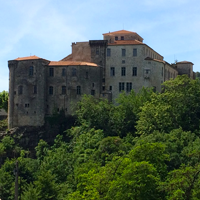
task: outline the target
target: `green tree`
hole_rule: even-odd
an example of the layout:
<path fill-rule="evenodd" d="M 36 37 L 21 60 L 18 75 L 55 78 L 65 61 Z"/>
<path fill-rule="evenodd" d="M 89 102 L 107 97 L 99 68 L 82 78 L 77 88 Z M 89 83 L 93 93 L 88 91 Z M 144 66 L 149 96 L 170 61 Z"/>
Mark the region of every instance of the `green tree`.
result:
<path fill-rule="evenodd" d="M 171 130 L 181 128 L 185 131 L 189 131 L 198 133 L 200 120 L 200 80 L 191 80 L 188 76 L 182 75 L 184 76 L 178 76 L 175 80 L 166 81 L 164 84 L 165 89 L 163 93 L 157 94 L 152 94 L 151 98 L 151 102 L 146 103 L 142 108 L 142 110 L 139 114 L 139 119 L 137 123 L 137 133 L 142 134 L 150 134 L 157 130 L 164 133 L 169 133 Z"/>
<path fill-rule="evenodd" d="M 0 109 L 4 109 L 7 113 L 8 109 L 8 92 L 4 91 L 0 92 Z"/>
<path fill-rule="evenodd" d="M 166 161 L 170 160 L 169 159 L 169 155 L 167 154 L 166 153 L 165 149 L 165 145 L 161 143 L 150 143 L 142 142 L 142 144 L 138 145 L 137 145 L 130 151 L 129 156 L 133 162 L 135 161 L 140 162 L 144 161 L 148 162 L 154 166 L 159 174 L 163 180 L 164 178 L 167 174 L 167 168 Z"/>
<path fill-rule="evenodd" d="M 169 155 L 169 159 L 170 160 L 166 161 L 168 171 L 175 170 L 173 169 L 177 169 L 182 165 L 180 164 L 190 165 L 194 165 L 200 162 L 200 138 L 195 134 L 188 131 L 183 131 L 180 127 L 179 129 L 175 129 L 173 130 L 169 133 L 161 133 L 157 131 L 156 131 L 151 134 L 147 135 L 143 135 L 139 138 L 135 138 L 134 141 L 136 144 L 136 146 L 138 146 L 150 143 L 160 143 L 164 145 L 165 149 L 164 153 Z"/>
<path fill-rule="evenodd" d="M 134 162 L 128 165 L 124 170 L 121 176 L 116 180 L 112 182 L 108 192 L 107 199 L 110 200 L 114 199 L 119 200 L 123 199 L 126 200 L 132 199 L 133 200 L 148 200 L 161 199 L 160 195 L 157 188 L 160 180 L 159 181 L 159 176 L 156 170 L 152 165 L 145 161 L 141 161 L 143 162 Z"/>
<path fill-rule="evenodd" d="M 193 167 L 191 166 L 186 166 L 184 165 L 179 168 L 181 169 L 174 170 L 170 172 L 165 182 L 160 185 L 161 190 L 166 192 L 167 196 L 167 199 L 172 200 L 190 200 L 199 199 L 200 197 L 199 185 L 200 177 L 200 166 L 199 164 Z"/>
<path fill-rule="evenodd" d="M 29 199 L 34 200 L 39 200 L 39 193 L 36 188 L 35 188 L 33 184 L 31 184 L 27 185 L 24 189 L 24 191 L 22 195 L 22 200 L 31 200 Z"/>
<path fill-rule="evenodd" d="M 58 199 L 59 188 L 55 181 L 55 177 L 54 176 L 50 171 L 42 170 L 38 176 L 36 181 L 34 183 L 36 190 L 37 192 L 38 190 L 38 196 L 39 196 L 38 200 L 54 200 Z"/>
<path fill-rule="evenodd" d="M 133 136 L 136 130 L 135 128 L 136 122 L 138 119 L 138 114 L 145 102 L 150 101 L 151 94 L 153 93 L 151 89 L 143 88 L 137 95 L 133 90 L 127 95 L 126 93 L 122 93 L 116 101 L 117 106 L 107 100 L 101 99 L 96 99 L 92 96 L 86 96 L 88 95 L 83 96 L 82 100 L 78 103 L 77 108 L 78 108 L 76 112 L 78 119 L 79 124 L 88 124 L 90 128 L 100 129 L 104 131 L 105 136 L 116 136 L 125 137 L 130 132 Z"/>

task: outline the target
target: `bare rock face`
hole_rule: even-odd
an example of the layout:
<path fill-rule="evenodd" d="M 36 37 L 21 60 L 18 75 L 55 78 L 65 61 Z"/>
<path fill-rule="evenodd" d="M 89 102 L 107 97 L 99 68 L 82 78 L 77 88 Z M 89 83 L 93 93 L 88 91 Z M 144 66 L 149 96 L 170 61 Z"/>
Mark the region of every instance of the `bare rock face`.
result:
<path fill-rule="evenodd" d="M 21 147 L 26 150 L 29 150 L 31 155 L 32 156 L 34 157 L 35 152 L 35 148 L 38 144 L 38 143 L 41 139 L 45 140 L 49 145 L 53 144 L 55 137 L 59 134 L 59 130 L 55 127 L 54 127 L 50 129 L 46 127 L 36 127 L 28 126 L 24 126 L 22 127 L 15 127 L 6 132 L 1 132 L 0 135 L 0 139 L 1 139 L 5 136 L 10 136 L 14 139 L 16 144 L 17 144 Z"/>

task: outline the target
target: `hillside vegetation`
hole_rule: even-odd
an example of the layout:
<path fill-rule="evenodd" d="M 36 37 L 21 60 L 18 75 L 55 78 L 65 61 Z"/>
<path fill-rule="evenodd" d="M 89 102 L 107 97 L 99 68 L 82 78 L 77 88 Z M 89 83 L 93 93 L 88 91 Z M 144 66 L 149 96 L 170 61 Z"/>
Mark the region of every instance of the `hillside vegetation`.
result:
<path fill-rule="evenodd" d="M 122 93 L 117 100 L 117 106 L 105 100 L 98 100 L 90 96 L 83 96 L 82 100 L 78 103 L 76 114 L 77 119 L 76 124 L 72 128 L 65 131 L 63 135 L 57 135 L 53 145 L 51 146 L 41 139 L 36 148 L 36 154 L 34 158 L 30 157 L 29 151 L 23 150 L 10 136 L 5 136 L 0 143 L 0 157 L 2 164 L 0 171 L 0 198 L 3 200 L 13 200 L 15 192 L 15 176 L 13 172 L 18 159 L 19 173 L 19 194 L 22 200 L 140 200 L 195 200 L 200 199 L 200 192 L 199 188 L 200 178 L 200 80 L 190 80 L 187 76 L 179 76 L 175 79 L 164 83 L 162 93 L 154 93 L 152 90 L 143 88 L 137 95 L 133 91 L 128 95 Z M 10 158 L 4 159 L 6 155 L 11 155 Z"/>

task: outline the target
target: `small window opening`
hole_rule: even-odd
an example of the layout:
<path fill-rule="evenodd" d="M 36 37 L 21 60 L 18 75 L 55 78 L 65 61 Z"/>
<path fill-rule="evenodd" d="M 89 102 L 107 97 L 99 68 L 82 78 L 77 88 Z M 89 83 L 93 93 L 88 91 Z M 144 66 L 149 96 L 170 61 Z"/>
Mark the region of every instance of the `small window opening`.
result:
<path fill-rule="evenodd" d="M 62 76 L 65 76 L 66 74 L 66 69 L 64 67 L 62 70 Z"/>
<path fill-rule="evenodd" d="M 91 95 L 95 96 L 93 95 L 95 95 L 95 90 L 91 90 Z"/>
<path fill-rule="evenodd" d="M 88 72 L 86 72 L 86 79 L 88 79 Z"/>
<path fill-rule="evenodd" d="M 49 68 L 49 76 L 52 77 L 54 76 L 54 68 Z"/>

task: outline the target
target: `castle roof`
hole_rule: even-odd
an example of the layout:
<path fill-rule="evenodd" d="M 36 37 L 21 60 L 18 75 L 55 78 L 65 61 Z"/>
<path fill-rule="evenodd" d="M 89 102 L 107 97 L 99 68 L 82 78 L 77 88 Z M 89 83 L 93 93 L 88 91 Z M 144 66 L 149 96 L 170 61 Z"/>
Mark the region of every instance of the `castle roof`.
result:
<path fill-rule="evenodd" d="M 61 60 L 59 61 L 72 61 L 72 54 L 69 54 L 69 55 L 65 57 Z"/>
<path fill-rule="evenodd" d="M 34 56 L 23 57 L 19 57 L 14 60 L 16 60 L 20 61 L 21 60 L 30 60 L 41 59 L 43 59 L 37 56 L 33 55 Z"/>
<path fill-rule="evenodd" d="M 143 44 L 144 44 L 144 43 L 137 40 L 117 40 L 113 43 L 109 43 L 108 45 L 133 45 L 138 44 L 136 45 L 140 44 L 138 45 Z"/>
<path fill-rule="evenodd" d="M 118 31 L 111 32 L 102 34 L 105 35 L 110 35 L 123 34 L 128 34 L 132 33 L 137 34 L 136 32 L 133 32 L 125 30 L 120 30 Z"/>
<path fill-rule="evenodd" d="M 49 66 L 77 66 L 75 65 L 89 66 L 98 67 L 98 65 L 94 63 L 87 62 L 75 61 L 51 61 L 49 64 Z"/>
<path fill-rule="evenodd" d="M 150 57 L 146 57 L 145 60 L 150 60 L 163 63 L 166 63 L 166 61 L 152 58 Z"/>
<path fill-rule="evenodd" d="M 106 35 L 117 35 L 120 34 L 118 35 L 124 34 L 122 35 L 129 34 L 134 34 L 138 35 L 143 41 L 143 38 L 135 32 L 124 30 L 118 30 L 120 31 L 116 31 L 102 34 L 105 36 Z"/>
<path fill-rule="evenodd" d="M 192 62 L 188 61 L 182 61 L 180 62 L 175 63 L 178 64 L 190 64 L 194 65 Z"/>

